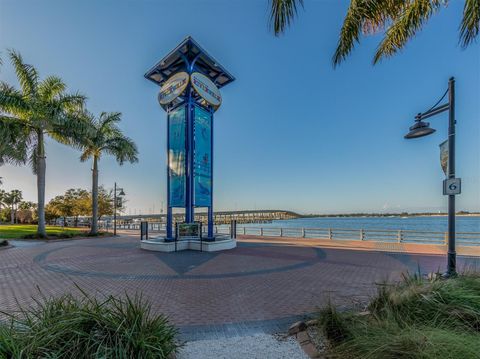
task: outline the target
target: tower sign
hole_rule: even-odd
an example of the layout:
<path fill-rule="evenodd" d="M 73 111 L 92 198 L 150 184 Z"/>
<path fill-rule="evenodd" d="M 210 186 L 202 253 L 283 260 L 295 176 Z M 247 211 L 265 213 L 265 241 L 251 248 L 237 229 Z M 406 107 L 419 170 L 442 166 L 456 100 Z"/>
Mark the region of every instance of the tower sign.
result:
<path fill-rule="evenodd" d="M 146 73 L 145 77 L 160 86 L 158 97 L 159 103 L 167 113 L 167 154 L 168 158 L 167 191 L 167 228 L 166 241 L 175 239 L 172 226 L 174 208 L 183 208 L 185 212 L 185 225 L 182 231 L 195 224 L 195 209 L 200 207 L 207 208 L 208 214 L 208 222 L 207 239 L 214 240 L 213 227 L 213 115 L 222 103 L 220 88 L 234 81 L 234 77 L 195 42 L 191 37 L 188 37 Z"/>

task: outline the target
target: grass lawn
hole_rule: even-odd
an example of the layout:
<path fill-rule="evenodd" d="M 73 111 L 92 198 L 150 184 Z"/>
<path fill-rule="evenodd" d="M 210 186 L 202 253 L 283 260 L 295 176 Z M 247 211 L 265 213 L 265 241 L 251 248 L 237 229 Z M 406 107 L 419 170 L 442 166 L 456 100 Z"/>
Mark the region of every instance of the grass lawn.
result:
<path fill-rule="evenodd" d="M 480 358 L 480 274 L 468 273 L 446 280 L 442 279 L 428 280 L 419 276 L 407 277 L 402 283 L 379 286 L 378 292 L 364 312 L 338 312 L 332 304 L 321 311 L 319 320 L 321 332 L 328 341 L 328 358 L 352 359 L 365 358 L 371 359 L 398 358 L 420 359 L 451 358 Z"/>
<path fill-rule="evenodd" d="M 33 237 L 37 230 L 37 225 L 0 225 L 0 239 L 19 239 L 27 237 Z M 51 226 L 46 226 L 48 237 L 60 238 L 71 237 L 85 233 L 85 230 L 74 228 Z"/>

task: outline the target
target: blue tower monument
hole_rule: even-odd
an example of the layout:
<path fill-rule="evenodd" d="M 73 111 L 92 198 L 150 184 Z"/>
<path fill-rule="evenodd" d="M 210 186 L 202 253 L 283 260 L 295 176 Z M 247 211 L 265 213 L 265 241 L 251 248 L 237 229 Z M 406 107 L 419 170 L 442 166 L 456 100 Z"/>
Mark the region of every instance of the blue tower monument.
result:
<path fill-rule="evenodd" d="M 213 230 L 213 123 L 215 111 L 221 106 L 222 100 L 220 89 L 235 80 L 233 76 L 201 47 L 193 38 L 188 37 L 145 74 L 146 78 L 159 86 L 158 102 L 167 114 L 167 154 L 168 158 L 167 181 L 167 201 L 166 242 L 174 241 L 180 237 L 196 238 L 202 236 L 199 223 L 195 221 L 195 209 L 206 208 L 208 212 L 208 227 L 206 241 L 215 241 Z M 173 208 L 185 209 L 185 222 L 177 224 L 174 233 L 173 222 Z"/>

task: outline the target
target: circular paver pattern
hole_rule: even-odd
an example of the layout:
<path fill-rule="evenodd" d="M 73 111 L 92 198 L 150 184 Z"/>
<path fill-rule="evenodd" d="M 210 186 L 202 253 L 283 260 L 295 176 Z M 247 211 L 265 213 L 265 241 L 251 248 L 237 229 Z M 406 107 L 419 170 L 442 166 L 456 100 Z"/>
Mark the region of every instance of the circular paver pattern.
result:
<path fill-rule="evenodd" d="M 50 249 L 35 256 L 33 260 L 46 270 L 76 276 L 82 276 L 129 280 L 140 280 L 145 279 L 160 280 L 167 279 L 171 280 L 186 279 L 216 279 L 262 275 L 276 273 L 309 267 L 315 264 L 326 256 L 324 251 L 318 248 L 300 247 L 291 249 L 289 253 L 285 253 L 284 248 L 266 245 L 241 245 L 236 250 L 211 253 L 194 251 L 186 251 L 170 253 L 138 251 L 138 245 L 133 243 L 104 245 L 79 243 L 78 244 Z"/>

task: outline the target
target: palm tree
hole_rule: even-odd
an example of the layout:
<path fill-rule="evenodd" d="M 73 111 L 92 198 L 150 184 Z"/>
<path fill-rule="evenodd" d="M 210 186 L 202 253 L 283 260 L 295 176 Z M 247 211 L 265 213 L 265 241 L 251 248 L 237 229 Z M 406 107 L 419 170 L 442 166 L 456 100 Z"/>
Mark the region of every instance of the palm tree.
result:
<path fill-rule="evenodd" d="M 4 205 L 3 201 L 5 197 L 5 192 L 6 194 L 5 190 L 0 189 L 0 210 L 1 212 L 2 208 Z M 3 185 L 3 177 L 0 177 L 0 185 Z"/>
<path fill-rule="evenodd" d="M 46 163 L 45 136 L 49 136 L 60 143 L 69 144 L 74 144 L 84 135 L 83 131 L 85 127 L 81 120 L 80 112 L 83 107 L 85 97 L 77 93 L 73 94 L 65 94 L 66 86 L 62 80 L 55 76 L 50 76 L 40 81 L 37 70 L 31 65 L 24 63 L 20 54 L 14 51 L 9 51 L 9 56 L 16 73 L 20 86 L 20 91 L 4 82 L 0 82 L 0 136 L 3 140 L 0 146 L 0 166 L 4 163 L 18 164 L 24 164 L 28 161 L 37 177 L 38 203 L 38 226 L 37 233 L 39 237 L 46 237 L 45 222 L 45 181 Z"/>
<path fill-rule="evenodd" d="M 8 193 L 7 192 L 4 198 L 4 202 L 9 208 L 10 206 L 11 220 L 11 224 L 14 224 L 15 220 L 15 213 L 17 209 L 18 204 L 22 201 L 23 198 L 22 193 L 20 190 L 13 190 Z"/>
<path fill-rule="evenodd" d="M 121 119 L 121 112 L 110 113 L 102 112 L 98 118 L 90 114 L 86 114 L 91 127 L 90 136 L 86 136 L 83 140 L 83 152 L 81 156 L 81 161 L 83 162 L 91 158 L 93 159 L 92 170 L 92 219 L 91 234 L 96 235 L 98 231 L 98 163 L 103 153 L 114 156 L 118 163 L 121 165 L 126 161 L 133 163 L 138 161 L 137 155 L 138 153 L 136 145 L 130 138 L 126 137 L 116 125 Z"/>
<path fill-rule="evenodd" d="M 5 205 L 5 202 L 6 194 L 5 190 L 0 190 L 0 212 Z"/>
<path fill-rule="evenodd" d="M 3 202 L 6 207 L 6 208 L 10 208 L 11 222 L 11 224 L 14 224 L 14 212 L 13 207 L 14 203 L 14 199 L 11 195 L 10 193 L 6 193 L 4 197 Z"/>
<path fill-rule="evenodd" d="M 376 52 L 373 62 L 376 63 L 383 58 L 391 56 L 403 48 L 406 44 L 440 8 L 448 6 L 448 0 L 351 0 L 340 34 L 338 45 L 333 58 L 333 63 L 335 67 L 350 54 L 354 47 L 355 43 L 359 43 L 361 34 L 372 34 L 384 30 L 384 36 Z M 274 32 L 277 36 L 285 31 L 291 24 L 298 12 L 298 8 L 304 5 L 304 0 L 270 0 L 271 4 L 270 22 Z M 460 43 L 464 48 L 473 43 L 480 31 L 480 0 L 465 0 L 463 15 L 460 26 Z"/>

